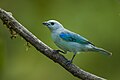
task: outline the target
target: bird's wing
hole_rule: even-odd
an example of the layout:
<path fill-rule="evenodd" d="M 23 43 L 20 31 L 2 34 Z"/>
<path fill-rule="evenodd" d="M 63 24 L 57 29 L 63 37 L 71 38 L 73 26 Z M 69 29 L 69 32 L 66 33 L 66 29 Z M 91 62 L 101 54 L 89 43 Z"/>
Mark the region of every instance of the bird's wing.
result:
<path fill-rule="evenodd" d="M 94 45 L 92 43 L 87 40 L 87 39 L 83 37 L 78 34 L 71 32 L 65 31 L 67 32 L 62 32 L 59 34 L 60 38 L 61 38 L 66 41 L 71 42 L 77 42 L 78 43 L 88 45 L 86 44 L 90 44 Z"/>

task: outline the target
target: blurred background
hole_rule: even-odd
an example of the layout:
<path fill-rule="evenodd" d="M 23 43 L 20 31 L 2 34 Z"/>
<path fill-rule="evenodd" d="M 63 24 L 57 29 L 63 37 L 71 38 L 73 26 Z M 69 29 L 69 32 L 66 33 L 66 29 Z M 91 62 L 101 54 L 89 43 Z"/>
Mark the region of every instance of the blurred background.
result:
<path fill-rule="evenodd" d="M 120 26 L 120 0 L 0 0 L 0 8 L 2 8 L 6 10 L 7 11 L 12 12 L 13 16 L 23 25 L 35 35 L 42 41 L 52 48 L 54 49 L 58 49 L 54 43 L 53 42 L 51 38 L 50 31 L 41 23 L 49 19 L 53 19 L 57 20 L 63 24 L 65 28 L 80 34 L 85 37 L 89 40 L 93 42 L 96 46 L 101 47 L 113 53 L 114 54 L 110 57 L 111 56 L 107 56 L 97 53 L 90 52 L 88 53 L 82 53 L 77 55 L 74 60 L 74 64 L 87 71 L 110 80 L 120 80 Z M 7 28 L 3 25 L 1 19 L 0 21 L 0 80 L 79 80 L 79 79 L 73 76 L 63 68 L 59 65 L 55 63 L 39 52 L 32 46 L 27 50 L 26 41 L 19 36 L 15 39 L 11 39 L 10 36 L 11 36 Z M 70 60 L 73 54 L 69 53 L 63 55 Z"/>

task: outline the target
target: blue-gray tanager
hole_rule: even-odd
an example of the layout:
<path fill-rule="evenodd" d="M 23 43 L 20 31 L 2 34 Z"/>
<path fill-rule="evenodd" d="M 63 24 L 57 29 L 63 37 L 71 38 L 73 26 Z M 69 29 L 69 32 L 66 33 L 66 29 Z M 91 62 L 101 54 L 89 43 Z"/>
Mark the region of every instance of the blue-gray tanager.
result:
<path fill-rule="evenodd" d="M 96 46 L 85 38 L 80 35 L 70 31 L 64 28 L 63 25 L 58 22 L 59 21 L 54 20 L 50 20 L 43 23 L 43 24 L 47 26 L 51 32 L 51 35 L 54 42 L 57 46 L 63 50 L 64 51 L 56 50 L 57 51 L 61 51 L 59 52 L 67 53 L 67 51 L 75 53 L 74 54 L 72 58 L 69 62 L 69 63 L 73 63 L 72 62 L 77 52 L 86 52 L 90 51 L 97 52 L 108 55 L 111 55 L 111 53 L 101 48 L 96 47 Z"/>

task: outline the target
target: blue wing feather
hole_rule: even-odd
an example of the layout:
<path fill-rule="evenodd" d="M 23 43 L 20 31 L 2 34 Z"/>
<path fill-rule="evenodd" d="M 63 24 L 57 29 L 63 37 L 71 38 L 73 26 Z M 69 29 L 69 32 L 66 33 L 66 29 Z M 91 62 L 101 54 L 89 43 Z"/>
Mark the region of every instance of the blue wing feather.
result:
<path fill-rule="evenodd" d="M 61 32 L 59 36 L 61 36 L 59 37 L 66 41 L 71 42 L 76 42 L 82 44 L 90 44 L 94 45 L 85 38 L 75 33 L 69 32 Z"/>

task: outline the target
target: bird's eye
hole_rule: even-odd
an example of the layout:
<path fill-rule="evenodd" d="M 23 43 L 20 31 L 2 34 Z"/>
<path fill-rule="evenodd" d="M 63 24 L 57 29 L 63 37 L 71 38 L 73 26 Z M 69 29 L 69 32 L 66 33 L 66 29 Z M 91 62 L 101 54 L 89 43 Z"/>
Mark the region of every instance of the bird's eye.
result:
<path fill-rule="evenodd" d="M 54 22 L 51 22 L 51 25 L 54 25 Z"/>

